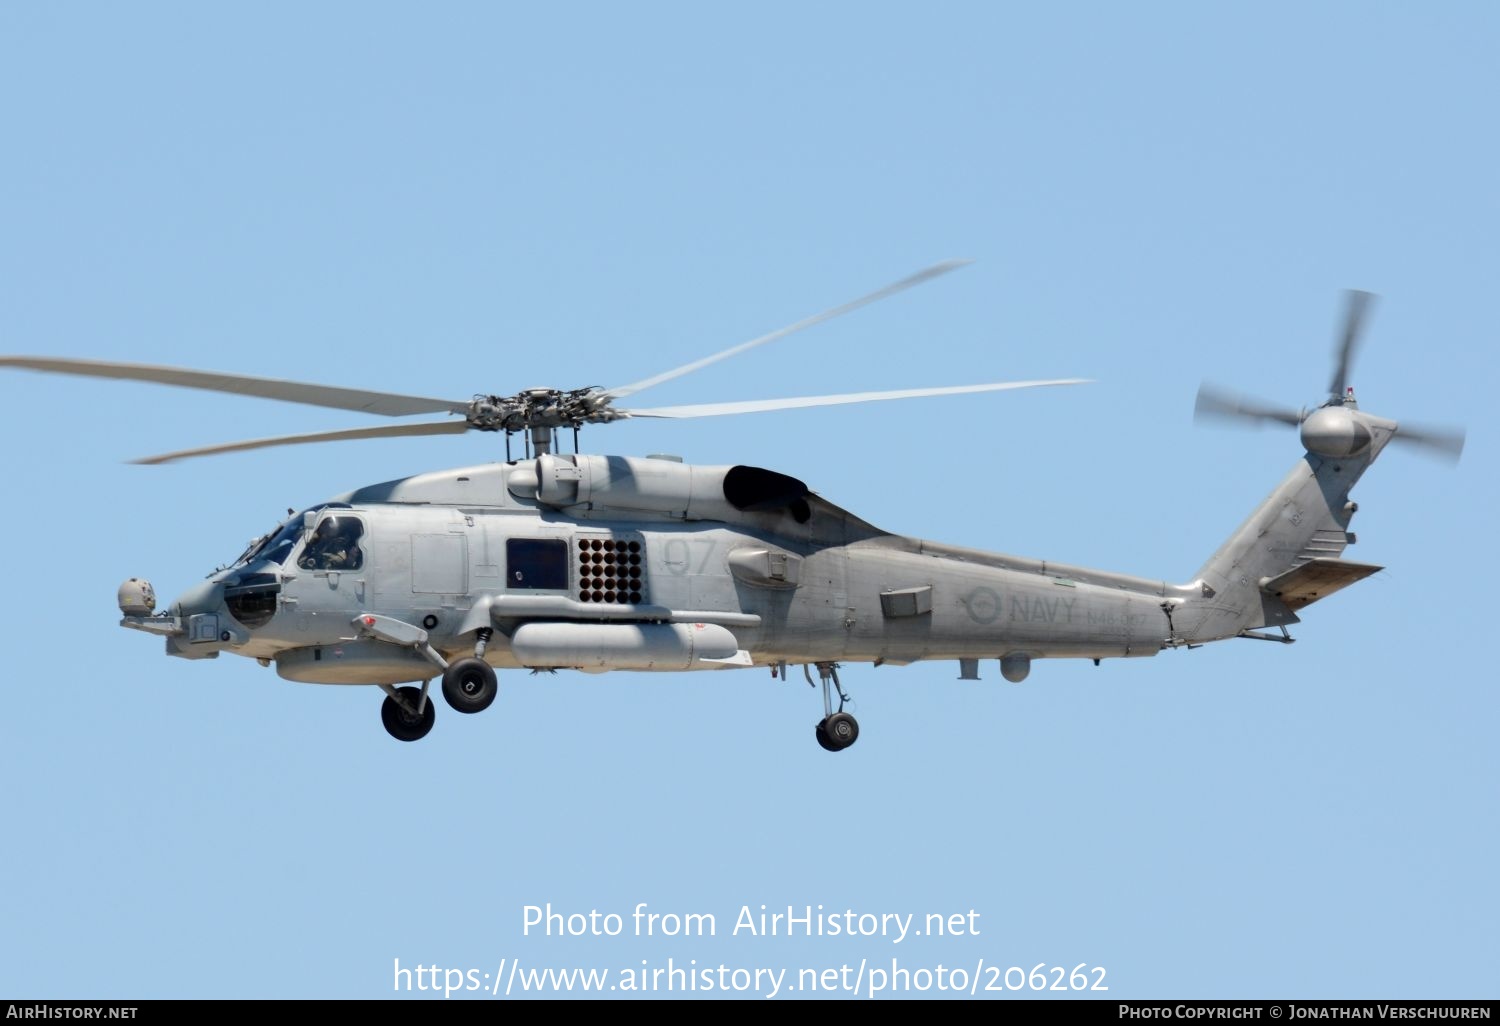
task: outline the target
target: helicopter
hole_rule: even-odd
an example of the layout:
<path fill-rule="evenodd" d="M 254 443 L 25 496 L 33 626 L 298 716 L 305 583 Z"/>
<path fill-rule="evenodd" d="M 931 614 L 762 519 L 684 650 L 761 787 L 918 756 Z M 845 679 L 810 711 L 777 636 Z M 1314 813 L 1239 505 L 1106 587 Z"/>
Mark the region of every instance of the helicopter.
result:
<path fill-rule="evenodd" d="M 396 417 L 442 413 L 447 419 L 256 439 L 176 451 L 133 461 L 148 465 L 272 446 L 483 431 L 505 434 L 505 460 L 360 486 L 296 512 L 162 609 L 148 579 L 130 578 L 117 591 L 122 627 L 163 637 L 167 654 L 193 660 L 242 655 L 297 683 L 373 685 L 382 691 L 381 724 L 397 741 L 419 741 L 435 726 L 434 679 L 450 709 L 467 715 L 485 711 L 499 695 L 497 670 L 690 671 L 767 667 L 782 681 L 795 666 L 823 698 L 814 740 L 830 753 L 848 749 L 860 736 L 839 671 L 846 663 L 905 665 L 924 660 L 956 660 L 961 680 L 978 680 L 981 661 L 998 659 L 1001 677 L 1019 684 L 1037 659 L 1131 659 L 1238 637 L 1288 643 L 1302 609 L 1384 568 L 1340 558 L 1351 542 L 1352 487 L 1392 440 L 1457 460 L 1464 432 L 1402 425 L 1359 409 L 1348 379 L 1372 295 L 1351 290 L 1326 399 L 1314 408 L 1290 409 L 1204 385 L 1195 414 L 1295 427 L 1305 452 L 1284 479 L 1185 584 L 956 546 L 885 532 L 784 473 L 748 465 L 690 465 L 673 456 L 590 456 L 577 448 L 580 428 L 634 418 L 687 418 L 1085 383 L 1069 378 L 651 408 L 621 408 L 619 400 L 931 280 L 969 262 L 952 259 L 763 336 L 640 381 L 611 388 L 538 388 L 455 401 L 172 367 L 35 356 L 2 356 L 0 367 L 188 387 Z M 560 452 L 559 435 L 572 430 L 573 453 Z"/>

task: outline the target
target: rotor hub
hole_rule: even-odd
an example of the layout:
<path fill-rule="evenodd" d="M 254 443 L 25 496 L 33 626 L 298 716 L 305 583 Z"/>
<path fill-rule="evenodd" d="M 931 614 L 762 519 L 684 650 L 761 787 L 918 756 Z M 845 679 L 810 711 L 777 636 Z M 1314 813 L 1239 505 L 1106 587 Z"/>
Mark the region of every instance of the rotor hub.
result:
<path fill-rule="evenodd" d="M 595 386 L 568 391 L 544 388 L 527 389 L 508 397 L 477 395 L 470 403 L 465 415 L 469 425 L 477 430 L 490 431 L 520 432 L 539 429 L 576 428 L 588 423 L 601 423 L 618 419 L 623 415 L 609 408 L 611 396 Z"/>

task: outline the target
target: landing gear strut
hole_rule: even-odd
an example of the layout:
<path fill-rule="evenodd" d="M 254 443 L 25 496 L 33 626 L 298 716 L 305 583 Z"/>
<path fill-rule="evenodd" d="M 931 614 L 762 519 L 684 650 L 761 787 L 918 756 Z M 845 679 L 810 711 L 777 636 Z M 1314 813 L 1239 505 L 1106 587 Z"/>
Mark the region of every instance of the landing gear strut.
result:
<path fill-rule="evenodd" d="M 445 666 L 442 679 L 443 694 L 449 705 L 457 711 L 469 714 L 480 712 L 489 707 L 496 697 L 498 686 L 495 670 L 482 658 L 494 631 L 490 628 L 483 628 L 478 631 L 473 657 L 463 658 Z"/>
<path fill-rule="evenodd" d="M 837 674 L 837 664 L 830 662 L 815 663 L 821 682 L 825 714 L 824 718 L 816 724 L 815 735 L 818 744 L 827 751 L 836 752 L 846 749 L 857 740 L 859 732 L 858 723 L 852 715 L 842 710 L 849 697 L 843 690 Z M 832 705 L 832 691 L 837 692 L 840 701 L 836 712 Z M 804 674 L 810 686 L 814 686 L 808 666 L 804 663 Z"/>

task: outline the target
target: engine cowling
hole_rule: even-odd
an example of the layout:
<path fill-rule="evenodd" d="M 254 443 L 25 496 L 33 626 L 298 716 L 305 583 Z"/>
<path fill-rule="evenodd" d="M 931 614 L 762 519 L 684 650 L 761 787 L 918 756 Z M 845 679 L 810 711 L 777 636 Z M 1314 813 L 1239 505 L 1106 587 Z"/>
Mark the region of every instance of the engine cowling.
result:
<path fill-rule="evenodd" d="M 737 512 L 785 512 L 802 524 L 811 516 L 807 500 L 809 489 L 802 481 L 776 472 L 748 466 L 694 466 L 668 459 L 583 455 L 564 455 L 547 453 L 526 465 L 519 465 L 508 474 L 507 485 L 512 494 L 558 508 L 586 505 L 599 508 L 660 513 L 692 520 L 733 518 Z"/>

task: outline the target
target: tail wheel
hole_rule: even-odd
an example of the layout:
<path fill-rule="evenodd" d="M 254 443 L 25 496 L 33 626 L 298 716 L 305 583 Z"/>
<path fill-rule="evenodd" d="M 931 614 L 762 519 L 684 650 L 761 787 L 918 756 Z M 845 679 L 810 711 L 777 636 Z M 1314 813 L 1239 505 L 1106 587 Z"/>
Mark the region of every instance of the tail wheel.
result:
<path fill-rule="evenodd" d="M 825 721 L 820 721 L 816 724 L 815 735 L 818 745 L 827 751 L 834 752 L 841 750 L 830 741 L 825 728 Z"/>

